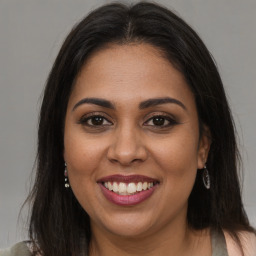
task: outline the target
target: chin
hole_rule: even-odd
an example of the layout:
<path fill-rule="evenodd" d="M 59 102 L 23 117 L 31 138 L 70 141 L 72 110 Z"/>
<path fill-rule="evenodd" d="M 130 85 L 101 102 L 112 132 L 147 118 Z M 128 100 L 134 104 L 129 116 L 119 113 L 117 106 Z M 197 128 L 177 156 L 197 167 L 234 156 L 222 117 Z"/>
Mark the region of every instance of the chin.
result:
<path fill-rule="evenodd" d="M 150 233 L 150 227 L 141 225 L 139 226 L 135 224 L 131 225 L 113 226 L 108 229 L 113 235 L 115 235 L 128 238 L 136 238 L 145 236 Z"/>
<path fill-rule="evenodd" d="M 110 219 L 102 221 L 101 222 L 101 229 L 103 229 L 108 232 L 113 234 L 113 235 L 125 237 L 129 237 L 131 238 L 145 236 L 148 232 L 149 234 L 152 227 L 152 220 L 151 220 L 147 218 L 146 217 L 144 213 L 143 216 L 139 216 L 136 214 L 121 214 L 121 216 L 112 215 L 111 214 Z"/>

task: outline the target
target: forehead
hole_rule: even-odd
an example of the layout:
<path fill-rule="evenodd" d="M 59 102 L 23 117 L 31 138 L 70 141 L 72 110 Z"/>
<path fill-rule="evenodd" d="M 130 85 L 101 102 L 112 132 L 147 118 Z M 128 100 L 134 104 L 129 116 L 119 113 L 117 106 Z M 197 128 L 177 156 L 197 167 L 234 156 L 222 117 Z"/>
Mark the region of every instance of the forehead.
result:
<path fill-rule="evenodd" d="M 152 46 L 147 44 L 130 44 L 126 45 L 110 45 L 94 53 L 89 57 L 78 75 L 70 100 L 81 97 L 107 97 L 111 100 L 116 101 L 120 100 L 129 102 L 136 99 L 141 100 L 154 97 L 162 97 L 167 96 L 179 98 L 188 101 L 194 102 L 194 97 L 182 74 L 165 58 L 159 50 Z"/>

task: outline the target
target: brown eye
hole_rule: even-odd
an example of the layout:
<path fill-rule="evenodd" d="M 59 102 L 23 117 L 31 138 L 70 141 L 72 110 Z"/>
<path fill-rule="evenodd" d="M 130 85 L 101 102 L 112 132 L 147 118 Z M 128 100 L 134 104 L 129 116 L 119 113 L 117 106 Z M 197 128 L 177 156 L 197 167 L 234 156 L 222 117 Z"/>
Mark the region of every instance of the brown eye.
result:
<path fill-rule="evenodd" d="M 163 126 L 165 124 L 166 118 L 162 117 L 154 117 L 152 120 L 153 124 L 157 126 Z"/>
<path fill-rule="evenodd" d="M 100 126 L 98 127 L 103 126 L 108 126 L 113 124 L 103 116 L 99 115 L 92 115 L 87 117 L 86 116 L 81 118 L 82 119 L 78 122 L 81 124 L 85 126 L 93 127 Z"/>
<path fill-rule="evenodd" d="M 97 125 L 95 126 L 99 125 L 102 125 L 104 121 L 104 118 L 100 116 L 93 116 L 95 117 L 91 117 L 90 123 L 92 124 L 90 125 Z"/>
<path fill-rule="evenodd" d="M 157 128 L 166 128 L 174 125 L 178 123 L 175 120 L 169 116 L 161 115 L 157 115 L 152 117 L 144 123 L 147 126 L 151 126 Z"/>

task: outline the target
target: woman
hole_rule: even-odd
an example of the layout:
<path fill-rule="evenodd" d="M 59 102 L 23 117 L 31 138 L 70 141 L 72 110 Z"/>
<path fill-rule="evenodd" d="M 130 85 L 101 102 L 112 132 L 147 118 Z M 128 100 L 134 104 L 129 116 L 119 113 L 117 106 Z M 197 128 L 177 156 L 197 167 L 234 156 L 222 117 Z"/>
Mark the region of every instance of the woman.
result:
<path fill-rule="evenodd" d="M 164 8 L 150 3 L 140 3 L 130 7 L 120 4 L 112 4 L 99 8 L 75 26 L 63 44 L 48 79 L 41 108 L 38 145 L 37 178 L 29 199 L 32 203 L 30 226 L 30 242 L 19 244 L 12 248 L 12 255 L 21 255 L 24 249 L 24 256 L 31 251 L 33 255 L 61 256 L 66 255 L 209 255 L 255 255 L 256 241 L 254 230 L 249 224 L 241 199 L 237 171 L 238 152 L 235 138 L 234 125 L 221 80 L 210 54 L 198 36 L 183 20 Z"/>

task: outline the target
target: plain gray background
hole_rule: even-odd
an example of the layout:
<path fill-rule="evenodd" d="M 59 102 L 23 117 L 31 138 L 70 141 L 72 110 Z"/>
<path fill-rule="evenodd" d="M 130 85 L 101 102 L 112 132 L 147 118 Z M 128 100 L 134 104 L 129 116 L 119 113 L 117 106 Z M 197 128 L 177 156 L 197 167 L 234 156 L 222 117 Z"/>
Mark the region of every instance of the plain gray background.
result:
<path fill-rule="evenodd" d="M 26 208 L 24 211 L 20 222 L 17 221 L 20 208 L 25 199 L 30 187 L 30 175 L 34 162 L 36 146 L 36 139 L 37 117 L 40 104 L 40 98 L 47 76 L 63 40 L 74 24 L 87 14 L 92 9 L 110 1 L 93 0 L 89 1 L 67 0 L 0 0 L 0 175 L 0 247 L 6 247 L 18 241 L 26 238 Z M 255 79 L 256 69 L 256 0 L 189 0 L 163 0 L 155 2 L 163 4 L 176 12 L 188 22 L 199 34 L 206 44 L 216 60 L 228 95 L 240 138 L 239 145 L 244 161 L 244 181 L 243 192 L 244 204 L 252 224 L 256 227 L 256 188 L 255 184 L 256 178 L 256 138 L 255 134 L 256 118 L 256 107 L 255 103 L 256 93 Z"/>

